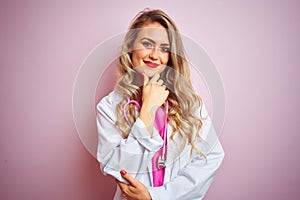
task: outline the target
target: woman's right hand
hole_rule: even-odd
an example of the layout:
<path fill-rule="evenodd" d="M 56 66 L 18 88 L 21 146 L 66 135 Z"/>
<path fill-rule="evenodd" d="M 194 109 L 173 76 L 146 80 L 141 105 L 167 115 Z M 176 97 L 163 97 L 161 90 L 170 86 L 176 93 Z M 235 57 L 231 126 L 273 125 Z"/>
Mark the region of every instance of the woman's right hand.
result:
<path fill-rule="evenodd" d="M 142 107 L 149 109 L 147 110 L 152 112 L 157 110 L 157 108 L 161 106 L 166 100 L 169 94 L 169 91 L 167 90 L 165 85 L 163 85 L 163 80 L 160 79 L 160 77 L 159 73 L 156 73 L 149 81 L 149 79 L 147 75 L 143 74 L 144 80 L 144 84 L 142 94 L 142 103 L 143 101 Z"/>
<path fill-rule="evenodd" d="M 146 76 L 148 75 L 143 74 L 144 80 L 144 84 L 142 94 L 142 105 L 140 113 L 140 116 L 139 116 L 146 126 L 150 126 L 150 130 L 153 125 L 153 124 L 155 117 L 156 110 L 165 102 L 169 94 L 169 91 L 167 90 L 165 85 L 163 85 L 163 81 L 160 78 L 159 74 L 157 73 L 149 80 L 150 79 Z"/>

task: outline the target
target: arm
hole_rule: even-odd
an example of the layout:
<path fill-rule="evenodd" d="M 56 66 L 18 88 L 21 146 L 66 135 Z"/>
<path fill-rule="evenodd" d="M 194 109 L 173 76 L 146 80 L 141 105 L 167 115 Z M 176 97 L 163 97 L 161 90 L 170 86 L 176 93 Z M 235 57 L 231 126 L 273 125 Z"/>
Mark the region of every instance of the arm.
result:
<path fill-rule="evenodd" d="M 103 173 L 112 175 L 112 176 L 121 181 L 126 182 L 119 173 L 121 169 L 125 169 L 135 177 L 139 173 L 146 172 L 148 163 L 150 162 L 153 155 L 162 145 L 163 141 L 156 130 L 153 130 L 153 135 L 151 138 L 143 121 L 138 118 L 131 128 L 131 131 L 127 139 L 124 139 L 115 125 L 116 119 L 114 102 L 117 100 L 112 92 L 110 95 L 102 99 L 97 106 L 97 117 L 98 141 L 98 145 L 97 158 L 100 164 Z"/>
<path fill-rule="evenodd" d="M 183 200 L 191 200 L 196 199 L 198 200 L 203 198 L 212 182 L 213 178 L 215 175 L 223 160 L 224 156 L 224 152 L 218 139 L 215 131 L 209 118 L 203 121 L 203 126 L 201 130 L 202 136 L 206 141 L 212 141 L 211 139 L 213 138 L 214 143 L 210 151 L 206 154 L 207 162 L 205 162 L 204 158 L 200 155 L 195 152 L 192 154 L 192 158 L 189 164 L 185 167 L 179 170 L 178 174 L 174 179 L 160 187 L 149 187 L 148 189 L 151 196 L 153 200 L 172 200 L 178 199 Z M 204 152 L 203 148 L 203 144 L 201 141 L 197 141 L 196 146 Z"/>
<path fill-rule="evenodd" d="M 162 87 L 162 82 L 159 78 L 159 74 L 155 74 L 150 81 L 148 77 L 144 74 L 144 85 L 142 93 L 143 104 L 138 118 L 132 127 L 127 139 L 122 138 L 121 134 L 115 125 L 116 120 L 115 109 L 116 105 L 112 104 L 116 102 L 115 93 L 112 93 L 103 99 L 97 106 L 97 124 L 99 140 L 98 141 L 98 145 L 97 158 L 100 163 L 103 173 L 111 175 L 120 181 L 126 182 L 120 175 L 119 171 L 122 169 L 126 169 L 135 179 L 138 173 L 148 173 L 147 167 L 155 152 L 159 150 L 163 143 L 163 141 L 157 130 L 153 129 L 153 125 L 156 109 L 163 104 L 169 93 L 163 85 Z"/>

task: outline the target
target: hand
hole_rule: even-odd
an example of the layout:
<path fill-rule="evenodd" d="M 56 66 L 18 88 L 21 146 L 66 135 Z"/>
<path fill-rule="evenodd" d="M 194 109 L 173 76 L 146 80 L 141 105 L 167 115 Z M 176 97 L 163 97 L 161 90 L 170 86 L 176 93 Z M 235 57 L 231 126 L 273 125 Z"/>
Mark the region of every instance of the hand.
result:
<path fill-rule="evenodd" d="M 117 184 L 118 184 L 122 192 L 122 196 L 126 199 L 131 200 L 151 200 L 151 197 L 147 189 L 144 184 L 141 183 L 141 182 L 134 178 L 124 170 L 120 170 L 122 171 L 120 172 L 123 178 L 128 181 L 129 184 L 124 183 L 117 180 Z"/>
<path fill-rule="evenodd" d="M 156 109 L 162 105 L 166 100 L 169 94 L 169 91 L 167 90 L 165 85 L 163 85 L 163 82 L 160 78 L 159 80 L 160 77 L 158 73 L 157 73 L 151 78 L 150 82 L 147 75 L 143 74 L 144 78 L 144 85 L 142 93 L 142 97 L 143 103 L 142 107 L 146 107 L 148 109 L 149 113 L 150 111 L 155 113 Z"/>
<path fill-rule="evenodd" d="M 139 116 L 140 118 L 144 123 L 147 128 L 147 129 L 151 136 L 152 136 L 152 134 L 154 122 L 156 110 L 165 102 L 169 94 L 169 92 L 163 84 L 163 80 L 159 79 L 159 74 L 157 73 L 151 78 L 150 82 L 148 77 L 144 74 L 143 73 L 144 79 L 144 84 L 142 94 L 142 99 L 143 103 L 140 112 Z"/>

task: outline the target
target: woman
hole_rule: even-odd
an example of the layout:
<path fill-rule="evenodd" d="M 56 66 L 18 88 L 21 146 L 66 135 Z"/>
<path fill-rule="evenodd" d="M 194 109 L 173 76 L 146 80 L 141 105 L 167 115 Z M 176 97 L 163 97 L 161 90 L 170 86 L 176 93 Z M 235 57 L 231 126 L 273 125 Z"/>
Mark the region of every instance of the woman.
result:
<path fill-rule="evenodd" d="M 139 13 L 132 23 L 125 37 L 118 63 L 120 77 L 116 85 L 115 90 L 101 100 L 97 106 L 97 124 L 99 137 L 97 157 L 103 173 L 113 176 L 117 181 L 118 186 L 114 199 L 130 199 L 134 200 L 161 199 L 181 199 L 202 199 L 210 186 L 212 180 L 224 157 L 224 152 L 218 140 L 207 150 L 206 138 L 215 133 L 210 120 L 200 98 L 195 92 L 190 81 L 189 67 L 185 57 L 182 41 L 177 28 L 171 18 L 161 10 L 153 10 Z"/>

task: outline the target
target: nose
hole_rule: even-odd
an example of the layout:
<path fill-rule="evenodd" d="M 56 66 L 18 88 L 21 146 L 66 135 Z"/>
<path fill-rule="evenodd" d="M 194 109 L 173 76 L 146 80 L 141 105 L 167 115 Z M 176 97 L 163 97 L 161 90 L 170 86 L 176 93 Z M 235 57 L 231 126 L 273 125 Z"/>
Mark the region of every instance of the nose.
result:
<path fill-rule="evenodd" d="M 159 59 L 158 58 L 159 51 L 158 48 L 153 48 L 150 53 L 149 56 L 151 59 L 155 60 Z"/>

